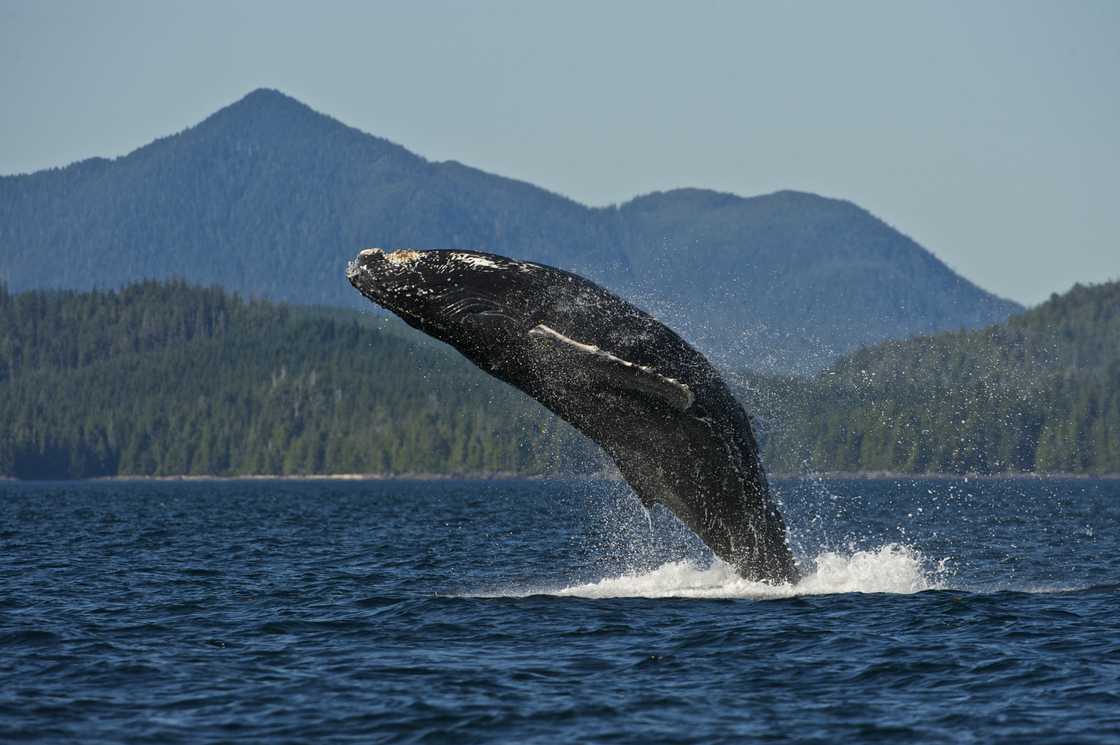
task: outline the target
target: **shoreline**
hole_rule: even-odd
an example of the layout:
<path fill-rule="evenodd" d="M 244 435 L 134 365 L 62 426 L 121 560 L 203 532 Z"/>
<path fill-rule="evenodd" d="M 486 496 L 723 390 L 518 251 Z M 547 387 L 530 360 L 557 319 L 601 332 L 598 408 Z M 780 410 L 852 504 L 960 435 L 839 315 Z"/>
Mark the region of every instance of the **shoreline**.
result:
<path fill-rule="evenodd" d="M 487 473 L 455 473 L 449 474 L 425 473 L 387 474 L 371 473 L 305 474 L 189 475 L 146 476 L 136 475 L 101 476 L 83 479 L 21 479 L 9 476 L 0 476 L 0 482 L 34 483 L 49 482 L 127 482 L 227 482 L 252 481 L 534 481 L 622 481 L 618 475 L 608 473 L 578 474 L 521 474 L 509 472 Z M 817 481 L 841 480 L 852 481 L 907 481 L 940 480 L 986 481 L 1005 480 L 1120 480 L 1120 474 L 1048 473 L 1034 473 L 1012 472 L 996 474 L 959 473 L 926 473 L 918 474 L 877 471 L 856 472 L 771 473 L 768 479 L 784 481 L 794 480 Z"/>

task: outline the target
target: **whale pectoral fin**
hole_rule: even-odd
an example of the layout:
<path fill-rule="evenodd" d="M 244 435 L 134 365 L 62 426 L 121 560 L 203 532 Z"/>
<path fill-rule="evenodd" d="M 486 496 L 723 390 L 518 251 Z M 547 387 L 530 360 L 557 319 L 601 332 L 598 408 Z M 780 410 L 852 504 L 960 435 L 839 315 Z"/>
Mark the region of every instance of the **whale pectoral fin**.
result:
<path fill-rule="evenodd" d="M 685 411 L 692 405 L 694 398 L 690 388 L 685 384 L 667 376 L 663 376 L 645 367 L 615 357 L 603 364 L 612 368 L 612 380 L 621 387 L 656 397 L 679 411 Z"/>
<path fill-rule="evenodd" d="M 595 346 L 581 343 L 543 324 L 539 324 L 528 331 L 530 336 L 547 341 L 582 356 L 591 369 L 600 370 L 607 374 L 612 385 L 652 396 L 680 411 L 686 411 L 693 403 L 694 395 L 687 385 L 670 377 L 664 376 L 649 368 L 618 357 Z"/>

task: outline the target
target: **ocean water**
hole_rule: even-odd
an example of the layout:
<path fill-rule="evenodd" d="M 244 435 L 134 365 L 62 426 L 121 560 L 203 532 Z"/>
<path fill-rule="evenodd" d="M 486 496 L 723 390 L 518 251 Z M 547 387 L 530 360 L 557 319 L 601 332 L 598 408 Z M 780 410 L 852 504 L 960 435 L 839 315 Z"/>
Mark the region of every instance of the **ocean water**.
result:
<path fill-rule="evenodd" d="M 196 482 L 0 483 L 0 742 L 539 742 L 959 742 L 1120 742 L 1120 481 L 818 481 L 777 482 L 805 579 L 795 586 L 774 587 L 740 581 L 664 511 L 644 512 L 623 484 L 600 482 Z"/>

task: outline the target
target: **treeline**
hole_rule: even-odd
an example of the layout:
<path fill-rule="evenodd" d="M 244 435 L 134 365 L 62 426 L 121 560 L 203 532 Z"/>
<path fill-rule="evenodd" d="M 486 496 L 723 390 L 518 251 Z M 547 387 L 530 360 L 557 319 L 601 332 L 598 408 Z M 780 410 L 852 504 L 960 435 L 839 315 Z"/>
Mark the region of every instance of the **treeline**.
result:
<path fill-rule="evenodd" d="M 30 292 L 13 295 L 0 288 L 0 474 L 24 478 L 75 478 L 114 475 L 377 473 L 381 474 L 538 473 L 578 471 L 583 463 L 596 463 L 594 451 L 544 410 L 506 386 L 477 373 L 469 364 L 432 346 L 407 339 L 386 320 L 240 300 L 219 290 L 148 282 L 116 292 Z"/>
<path fill-rule="evenodd" d="M 376 473 L 381 474 L 565 474 L 597 472 L 603 467 L 602 453 L 525 396 L 478 371 L 450 350 L 384 317 L 243 300 L 222 291 L 171 283 L 146 282 L 115 292 L 9 292 L 0 285 L 0 474 L 26 478 L 72 478 L 115 475 Z M 912 473 L 985 473 L 1030 472 L 1120 473 L 1120 282 L 1075 289 L 1000 325 L 979 331 L 942 334 L 862 349 L 813 379 L 743 376 L 740 394 L 756 417 L 770 471 L 885 471 Z"/>

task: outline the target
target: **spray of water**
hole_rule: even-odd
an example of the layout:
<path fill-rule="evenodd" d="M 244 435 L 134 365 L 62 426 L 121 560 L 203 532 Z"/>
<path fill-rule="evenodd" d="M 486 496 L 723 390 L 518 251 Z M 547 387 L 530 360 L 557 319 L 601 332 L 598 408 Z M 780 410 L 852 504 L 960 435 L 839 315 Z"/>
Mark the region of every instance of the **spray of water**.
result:
<path fill-rule="evenodd" d="M 658 506 L 645 510 L 624 483 L 587 482 L 580 513 L 584 515 L 581 545 L 575 551 L 587 559 L 584 574 L 560 583 L 500 588 L 481 594 L 488 597 L 524 597 L 532 595 L 590 598 L 735 598 L 766 599 L 842 593 L 910 593 L 946 588 L 951 574 L 947 560 L 932 560 L 904 541 L 879 541 L 846 533 L 826 541 L 830 520 L 824 520 L 817 535 L 811 530 L 792 542 L 801 560 L 802 579 L 794 584 L 774 585 L 742 579 L 729 564 L 720 561 L 668 510 Z M 836 510 L 838 505 L 826 499 L 821 507 L 828 512 Z"/>
<path fill-rule="evenodd" d="M 728 565 L 718 560 L 705 568 L 686 561 L 669 562 L 649 572 L 623 575 L 559 589 L 550 594 L 594 598 L 633 597 L 660 598 L 672 597 L 693 598 L 772 598 L 841 593 L 913 593 L 942 587 L 941 568 L 931 568 L 921 554 L 906 546 L 891 543 L 874 550 L 860 551 L 847 555 L 829 552 L 816 557 L 814 570 L 796 584 L 772 585 L 744 580 Z"/>
<path fill-rule="evenodd" d="M 602 599 L 607 598 L 777 599 L 801 596 L 846 593 L 878 593 L 907 594 L 944 588 L 946 570 L 943 564 L 933 566 L 918 552 L 908 546 L 889 544 L 877 549 L 846 554 L 827 552 L 815 557 L 815 568 L 796 584 L 772 585 L 743 579 L 727 564 L 717 559 L 705 567 L 690 560 L 671 561 L 653 569 L 607 577 L 596 581 L 549 588 L 514 588 L 486 593 L 485 597 L 524 597 L 540 595 Z"/>

